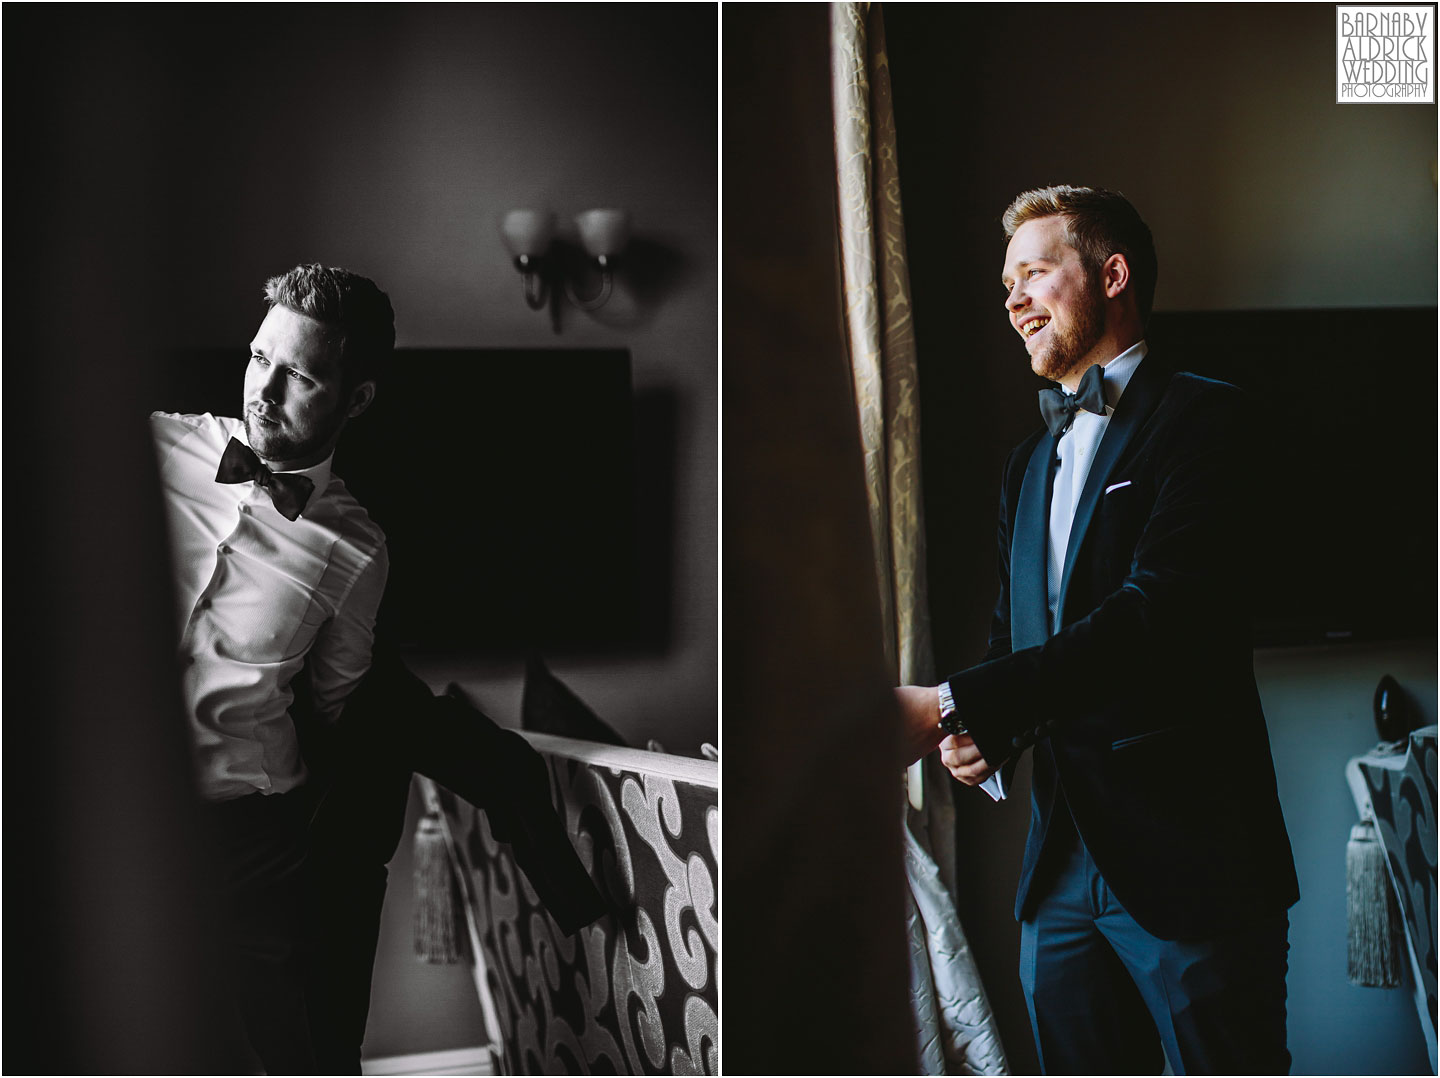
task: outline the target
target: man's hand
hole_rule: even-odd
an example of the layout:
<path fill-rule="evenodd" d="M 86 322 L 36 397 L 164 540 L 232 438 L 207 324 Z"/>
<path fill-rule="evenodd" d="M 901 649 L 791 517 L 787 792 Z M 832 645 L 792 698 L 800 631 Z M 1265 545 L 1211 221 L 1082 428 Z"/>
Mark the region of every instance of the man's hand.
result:
<path fill-rule="evenodd" d="M 957 780 L 971 786 L 979 785 L 997 770 L 988 764 L 969 735 L 946 735 L 940 743 L 941 761 Z"/>
<path fill-rule="evenodd" d="M 938 692 L 935 687 L 911 686 L 900 686 L 895 689 L 896 696 L 902 715 L 902 737 L 905 748 L 907 763 L 913 763 L 935 749 L 940 743 L 944 731 L 939 726 L 939 707 Z"/>

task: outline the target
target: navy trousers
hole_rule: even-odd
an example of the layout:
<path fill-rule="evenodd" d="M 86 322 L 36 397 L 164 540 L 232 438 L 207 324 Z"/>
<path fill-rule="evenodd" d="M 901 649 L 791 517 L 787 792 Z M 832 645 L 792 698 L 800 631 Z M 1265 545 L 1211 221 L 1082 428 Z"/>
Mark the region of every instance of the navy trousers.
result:
<path fill-rule="evenodd" d="M 1054 882 L 1030 919 L 1022 923 L 1020 974 L 1043 1073 L 1072 1075 L 1161 1073 L 1167 1056 L 1175 1074 L 1286 1074 L 1291 1064 L 1285 1037 L 1288 915 L 1283 911 L 1260 919 L 1242 929 L 1207 939 L 1170 941 L 1157 938 L 1140 927 L 1111 894 L 1083 843 L 1072 832 L 1070 849 L 1057 859 Z"/>

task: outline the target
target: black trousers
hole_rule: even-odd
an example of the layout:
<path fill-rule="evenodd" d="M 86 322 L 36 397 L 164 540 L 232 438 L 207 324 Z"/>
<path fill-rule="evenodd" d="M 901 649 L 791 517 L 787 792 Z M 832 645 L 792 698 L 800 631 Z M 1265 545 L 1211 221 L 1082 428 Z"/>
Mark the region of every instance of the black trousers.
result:
<path fill-rule="evenodd" d="M 378 643 L 370 672 L 351 697 L 337 726 L 323 728 L 306 720 L 306 706 L 300 694 L 292 711 L 311 776 L 309 787 L 315 800 L 305 877 L 306 995 L 316 1059 L 321 1074 L 358 1073 L 388 869 L 387 865 L 401 842 L 412 773 L 424 774 L 485 811 L 495 840 L 510 843 L 518 864 L 563 932 L 572 933 L 610 910 L 581 863 L 552 804 L 545 762 L 519 734 L 505 730 L 460 700 L 433 694 L 392 649 Z"/>
<path fill-rule="evenodd" d="M 402 839 L 412 773 L 407 760 L 373 730 L 346 729 L 328 769 L 313 785 L 319 801 L 310 825 L 310 855 L 305 868 L 305 994 L 317 1072 L 321 1074 L 359 1074 L 361 1049 L 369 1010 L 372 978 L 388 876 L 388 864 Z"/>
<path fill-rule="evenodd" d="M 308 730 L 301 742 L 310 771 L 311 816 L 304 876 L 304 988 L 316 1074 L 360 1074 L 360 1050 L 370 1010 L 370 991 L 390 862 L 402 840 L 413 766 L 412 751 L 396 730 L 419 717 L 409 708 L 395 712 L 360 707 L 350 708 L 334 730 Z"/>
<path fill-rule="evenodd" d="M 209 886 L 219 916 L 219 950 L 225 976 L 248 1045 L 267 1074 L 313 1074 L 314 1068 L 305 994 L 302 906 L 310 805 L 303 789 L 276 795 L 255 794 L 228 801 L 203 803 L 201 811 L 211 856 L 212 874 Z"/>

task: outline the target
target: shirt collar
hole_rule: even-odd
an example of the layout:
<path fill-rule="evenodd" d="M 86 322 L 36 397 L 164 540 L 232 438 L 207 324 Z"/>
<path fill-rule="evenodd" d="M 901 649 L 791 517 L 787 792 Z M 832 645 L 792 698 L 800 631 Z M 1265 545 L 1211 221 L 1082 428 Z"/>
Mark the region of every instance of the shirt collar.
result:
<path fill-rule="evenodd" d="M 322 496 L 328 485 L 332 474 L 333 452 L 319 463 L 304 469 L 300 469 L 283 474 L 295 474 L 305 476 L 311 479 L 314 484 L 314 493 L 312 497 Z"/>
<path fill-rule="evenodd" d="M 307 477 L 314 483 L 314 493 L 311 497 L 318 497 L 325 491 L 331 478 L 333 462 L 333 452 L 320 462 L 307 468 L 282 471 L 278 474 L 293 474 Z M 249 447 L 248 433 L 242 420 L 236 433 L 237 437 Z"/>
<path fill-rule="evenodd" d="M 1111 410 L 1116 406 L 1134 372 L 1148 353 L 1147 343 L 1142 339 L 1103 365 L 1104 373 L 1104 389 L 1107 404 Z"/>

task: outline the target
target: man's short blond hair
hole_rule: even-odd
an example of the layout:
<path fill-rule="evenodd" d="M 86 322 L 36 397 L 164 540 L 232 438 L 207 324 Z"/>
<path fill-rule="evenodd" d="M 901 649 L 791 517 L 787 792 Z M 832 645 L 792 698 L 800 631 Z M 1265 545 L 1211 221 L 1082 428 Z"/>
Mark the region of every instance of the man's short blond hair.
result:
<path fill-rule="evenodd" d="M 1087 270 L 1097 277 L 1106 260 L 1113 254 L 1123 254 L 1129 266 L 1139 315 L 1143 324 L 1148 322 L 1153 303 L 1158 267 L 1152 233 L 1133 206 L 1123 195 L 1100 188 L 1055 185 L 1026 191 L 1017 196 L 1004 213 L 1002 220 L 1007 239 L 1012 238 L 1020 226 L 1028 221 L 1055 216 L 1063 216 L 1070 245 L 1075 248 Z"/>

